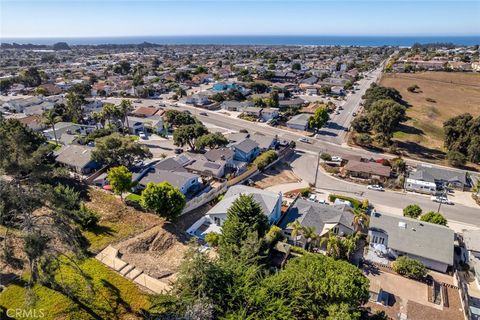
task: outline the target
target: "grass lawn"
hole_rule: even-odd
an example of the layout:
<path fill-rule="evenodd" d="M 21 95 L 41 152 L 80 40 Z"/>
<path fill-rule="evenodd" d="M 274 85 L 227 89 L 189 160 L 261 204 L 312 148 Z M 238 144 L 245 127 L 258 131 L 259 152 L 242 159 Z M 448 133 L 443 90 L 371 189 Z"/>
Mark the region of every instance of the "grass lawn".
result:
<path fill-rule="evenodd" d="M 424 72 L 411 74 L 384 74 L 379 85 L 398 89 L 403 98 L 412 106 L 407 111 L 408 121 L 394 133 L 394 139 L 399 142 L 399 146 L 412 155 L 422 158 L 442 158 L 444 150 L 443 145 L 444 140 L 443 122 L 454 116 L 468 112 L 475 116 L 480 115 L 480 74 L 476 73 L 454 72 Z M 408 92 L 407 87 L 417 84 L 419 88 L 417 93 Z"/>
<path fill-rule="evenodd" d="M 55 275 L 55 280 L 63 289 L 54 290 L 41 285 L 35 285 L 33 291 L 37 299 L 30 299 L 24 284 L 19 281 L 8 286 L 0 296 L 0 306 L 9 309 L 28 309 L 37 310 L 37 314 L 42 310 L 44 315 L 43 319 L 141 319 L 138 313 L 141 309 L 147 309 L 150 305 L 149 297 L 140 291 L 136 285 L 111 270 L 95 259 L 91 258 L 80 263 L 79 266 L 89 281 L 85 280 L 71 265 L 62 265 Z M 65 295 L 68 290 L 69 296 Z"/>

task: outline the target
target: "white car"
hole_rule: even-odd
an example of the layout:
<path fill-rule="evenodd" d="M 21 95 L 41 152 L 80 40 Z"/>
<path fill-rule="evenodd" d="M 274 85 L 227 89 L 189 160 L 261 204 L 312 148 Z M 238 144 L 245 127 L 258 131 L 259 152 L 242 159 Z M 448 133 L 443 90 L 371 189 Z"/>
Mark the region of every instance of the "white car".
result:
<path fill-rule="evenodd" d="M 342 158 L 338 156 L 332 156 L 331 159 L 333 162 L 342 162 Z"/>
<path fill-rule="evenodd" d="M 311 143 L 310 142 L 307 138 L 303 137 L 302 137 L 297 140 L 300 142 L 307 143 Z"/>
<path fill-rule="evenodd" d="M 434 202 L 440 203 L 444 204 L 453 205 L 453 202 L 448 199 L 447 197 L 441 196 L 432 196 L 431 199 Z"/>
<path fill-rule="evenodd" d="M 146 132 L 140 131 L 138 134 L 140 138 L 145 140 L 147 139 L 147 135 L 144 133 Z"/>
<path fill-rule="evenodd" d="M 308 199 L 309 201 L 316 202 L 316 195 L 315 194 L 311 194 Z"/>
<path fill-rule="evenodd" d="M 382 186 L 378 185 L 369 185 L 368 184 L 367 189 L 371 190 L 380 191 L 384 191 L 384 188 Z"/>

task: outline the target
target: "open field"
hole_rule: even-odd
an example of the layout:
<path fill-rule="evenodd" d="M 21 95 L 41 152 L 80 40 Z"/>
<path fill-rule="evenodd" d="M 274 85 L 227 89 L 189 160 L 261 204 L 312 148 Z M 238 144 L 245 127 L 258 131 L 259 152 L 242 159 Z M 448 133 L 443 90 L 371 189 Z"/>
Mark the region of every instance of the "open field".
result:
<path fill-rule="evenodd" d="M 255 186 L 261 189 L 265 189 L 272 186 L 281 184 L 292 183 L 301 181 L 293 172 L 290 167 L 287 163 L 282 162 L 282 163 L 276 165 L 270 168 L 264 172 L 257 175 L 254 177 Z"/>
<path fill-rule="evenodd" d="M 424 72 L 412 74 L 384 74 L 380 82 L 381 86 L 392 87 L 398 90 L 402 96 L 411 106 L 407 111 L 408 121 L 394 135 L 395 140 L 399 142 L 399 146 L 415 156 L 437 158 L 443 151 L 443 122 L 457 115 L 468 112 L 475 116 L 480 115 L 480 73 L 452 72 Z M 416 84 L 419 88 L 416 93 L 409 92 L 406 88 Z"/>

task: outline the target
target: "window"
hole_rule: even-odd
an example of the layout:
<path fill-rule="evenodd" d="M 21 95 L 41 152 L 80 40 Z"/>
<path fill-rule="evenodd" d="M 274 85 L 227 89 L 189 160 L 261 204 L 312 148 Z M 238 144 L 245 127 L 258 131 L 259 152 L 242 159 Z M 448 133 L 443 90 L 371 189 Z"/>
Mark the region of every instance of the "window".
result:
<path fill-rule="evenodd" d="M 220 226 L 221 224 L 221 219 L 217 217 L 214 217 L 214 220 L 215 224 Z"/>
<path fill-rule="evenodd" d="M 338 234 L 339 230 L 339 226 L 338 228 L 337 226 L 333 228 L 333 232 L 334 234 Z"/>

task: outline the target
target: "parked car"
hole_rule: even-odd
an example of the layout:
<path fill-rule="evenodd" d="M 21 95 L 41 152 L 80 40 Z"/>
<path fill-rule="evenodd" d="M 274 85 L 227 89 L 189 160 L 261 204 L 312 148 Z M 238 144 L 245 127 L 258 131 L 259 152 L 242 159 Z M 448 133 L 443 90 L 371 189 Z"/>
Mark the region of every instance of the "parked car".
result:
<path fill-rule="evenodd" d="M 207 116 L 209 115 L 205 112 L 199 112 L 199 115 L 206 116 Z"/>
<path fill-rule="evenodd" d="M 332 156 L 331 159 L 333 162 L 342 162 L 342 158 L 338 156 Z"/>
<path fill-rule="evenodd" d="M 444 204 L 453 205 L 453 202 L 448 199 L 447 197 L 441 196 L 432 196 L 431 199 L 434 202 L 440 203 Z"/>
<path fill-rule="evenodd" d="M 382 186 L 378 185 L 369 185 L 368 184 L 367 189 L 371 190 L 380 191 L 384 191 L 384 188 Z"/>
<path fill-rule="evenodd" d="M 183 149 L 179 148 L 175 148 L 174 151 L 175 154 L 179 154 L 183 153 Z"/>
<path fill-rule="evenodd" d="M 138 134 L 140 138 L 146 140 L 148 137 L 145 132 L 141 131 L 139 131 Z"/>
<path fill-rule="evenodd" d="M 138 99 L 134 100 L 134 103 L 142 103 L 142 100 Z"/>
<path fill-rule="evenodd" d="M 302 137 L 297 140 L 300 142 L 307 143 L 311 143 L 310 142 L 307 138 L 303 137 Z"/>
<path fill-rule="evenodd" d="M 309 201 L 316 202 L 316 195 L 315 194 L 311 194 L 308 199 Z"/>

